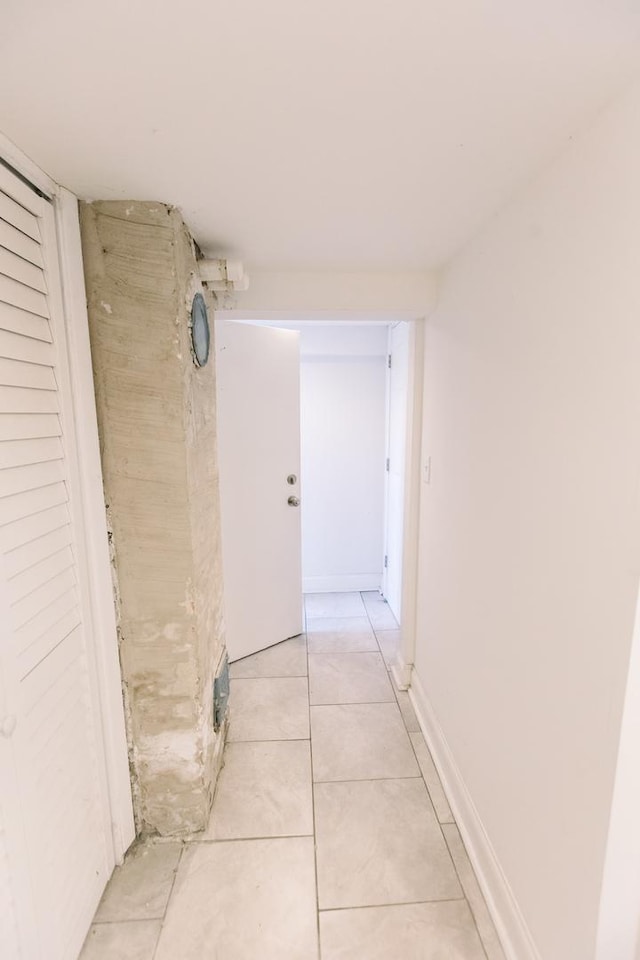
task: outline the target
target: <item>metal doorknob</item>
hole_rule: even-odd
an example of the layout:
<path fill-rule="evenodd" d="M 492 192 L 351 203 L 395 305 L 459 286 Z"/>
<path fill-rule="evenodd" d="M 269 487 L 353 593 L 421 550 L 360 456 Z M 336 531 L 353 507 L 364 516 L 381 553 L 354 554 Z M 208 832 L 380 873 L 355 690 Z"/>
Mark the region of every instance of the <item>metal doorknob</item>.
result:
<path fill-rule="evenodd" d="M 0 734 L 7 739 L 11 737 L 16 727 L 17 719 L 15 715 L 6 715 L 0 723 Z"/>
<path fill-rule="evenodd" d="M 290 496 L 287 501 L 290 506 L 294 507 L 298 507 L 300 504 L 300 500 L 298 497 L 294 496 Z"/>

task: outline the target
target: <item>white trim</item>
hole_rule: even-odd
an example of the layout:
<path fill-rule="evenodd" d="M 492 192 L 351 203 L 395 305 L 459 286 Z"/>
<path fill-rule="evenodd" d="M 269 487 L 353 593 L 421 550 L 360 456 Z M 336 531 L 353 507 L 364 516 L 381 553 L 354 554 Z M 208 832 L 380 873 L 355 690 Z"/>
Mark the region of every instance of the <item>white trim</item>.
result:
<path fill-rule="evenodd" d="M 314 593 L 376 591 L 380 590 L 381 580 L 381 572 L 372 574 L 355 574 L 336 576 L 310 577 L 303 579 L 303 592 L 307 594 Z"/>
<path fill-rule="evenodd" d="M 428 745 L 447 797 L 505 953 L 507 960 L 542 960 L 491 843 L 424 688 L 414 668 L 409 693 L 424 736 Z"/>
<path fill-rule="evenodd" d="M 638 960 L 640 943 L 640 900 L 637 893 L 640 888 L 640 833 L 637 828 L 638 812 L 640 808 L 640 764 L 638 758 L 638 745 L 640 741 L 640 594 L 637 601 L 634 628 L 622 719 L 614 788 L 612 800 L 598 921 L 596 960 Z"/>
<path fill-rule="evenodd" d="M 10 139 L 0 132 L 0 157 L 14 168 L 20 174 L 50 198 L 55 197 L 60 189 L 56 183 L 18 148 Z"/>
<path fill-rule="evenodd" d="M 69 379 L 77 461 L 76 483 L 80 501 L 84 553 L 86 558 L 87 588 L 84 611 L 86 628 L 91 631 L 95 675 L 99 698 L 101 726 L 104 744 L 110 819 L 109 830 L 113 846 L 113 862 L 119 864 L 135 836 L 115 613 L 101 468 L 88 324 L 77 201 L 68 190 L 60 188 L 54 205 L 59 248 Z"/>
<path fill-rule="evenodd" d="M 390 490 L 390 476 L 388 466 L 390 459 L 391 435 L 391 368 L 389 360 L 391 356 L 391 337 L 394 324 L 390 324 L 387 329 L 387 355 L 385 359 L 385 461 L 384 484 L 383 533 L 382 561 L 383 565 L 381 588 L 382 595 L 387 598 L 388 590 L 389 572 L 385 560 L 389 554 L 389 512 Z M 399 621 L 398 612 L 392 610 L 395 617 Z"/>
<path fill-rule="evenodd" d="M 417 319 L 409 322 L 408 371 L 406 425 L 405 483 L 404 502 L 401 620 L 401 640 L 398 660 L 400 673 L 393 677 L 405 690 L 410 681 L 412 667 L 415 661 L 416 639 L 416 621 L 419 545 L 419 527 L 421 484 L 421 462 L 423 405 L 424 337 L 425 319 Z"/>
<path fill-rule="evenodd" d="M 401 653 L 398 653 L 395 660 L 391 667 L 391 673 L 393 681 L 397 689 L 401 691 L 405 691 L 409 689 L 411 685 L 413 672 L 413 665 L 405 663 Z"/>
<path fill-rule="evenodd" d="M 62 259 L 58 244 L 56 205 L 43 200 L 43 211 L 40 222 L 43 243 L 51 329 L 56 358 L 55 368 L 67 474 L 67 481 L 70 493 L 68 505 L 73 529 L 73 551 L 77 570 L 90 573 L 85 548 L 85 512 L 78 480 L 81 457 L 77 435 L 78 418 L 82 416 L 82 410 L 77 407 L 72 393 L 68 337 L 68 324 L 62 292 Z M 93 616 L 87 576 L 79 575 L 78 580 L 78 591 L 81 608 L 90 702 L 87 706 L 89 711 L 87 722 L 91 728 L 90 741 L 94 748 L 88 761 L 93 765 L 92 774 L 95 778 L 102 825 L 100 841 L 101 862 L 87 883 L 87 894 L 93 900 L 93 910 L 76 918 L 75 925 L 66 932 L 70 956 L 81 949 L 91 920 L 114 866 L 114 849 L 100 695 L 99 673 L 95 654 Z"/>

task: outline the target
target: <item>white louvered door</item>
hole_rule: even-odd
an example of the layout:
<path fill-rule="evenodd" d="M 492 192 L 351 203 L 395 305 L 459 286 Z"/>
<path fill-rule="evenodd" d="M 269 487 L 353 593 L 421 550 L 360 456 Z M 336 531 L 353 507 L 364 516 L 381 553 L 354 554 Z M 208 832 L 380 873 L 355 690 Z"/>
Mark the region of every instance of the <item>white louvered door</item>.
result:
<path fill-rule="evenodd" d="M 110 871 L 109 816 L 98 696 L 88 644 L 92 642 L 83 622 L 83 580 L 87 577 L 79 532 L 82 514 L 74 482 L 75 447 L 53 205 L 0 165 L 0 617 L 0 938 L 1 960 L 75 960 Z"/>

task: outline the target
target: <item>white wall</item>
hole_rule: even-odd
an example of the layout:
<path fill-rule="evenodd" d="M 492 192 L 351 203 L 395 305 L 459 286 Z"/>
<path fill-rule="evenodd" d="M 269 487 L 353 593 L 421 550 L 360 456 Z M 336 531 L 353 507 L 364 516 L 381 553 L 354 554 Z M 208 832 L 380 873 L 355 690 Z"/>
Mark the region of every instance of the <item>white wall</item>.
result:
<path fill-rule="evenodd" d="M 453 261 L 444 278 L 440 301 L 427 332 L 423 455 L 431 457 L 431 484 L 422 486 L 417 675 L 542 960 L 592 960 L 639 573 L 638 485 L 640 476 L 640 87 L 616 103 Z"/>
<path fill-rule="evenodd" d="M 383 326 L 310 326 L 301 324 L 301 333 L 302 539 L 303 586 L 306 591 L 378 589 L 381 581 L 383 550 L 387 329 Z"/>
<path fill-rule="evenodd" d="M 247 291 L 237 295 L 237 316 L 246 319 L 269 319 L 267 313 L 272 312 L 272 319 L 283 320 L 286 313 L 297 315 L 300 320 L 308 321 L 314 313 L 319 320 L 323 314 L 338 319 L 341 312 L 344 320 L 354 320 L 358 314 L 363 322 L 378 319 L 380 314 L 387 314 L 389 320 L 411 319 L 425 315 L 435 303 L 437 292 L 437 278 L 434 271 L 415 272 L 381 271 L 370 272 L 270 270 L 257 268 L 249 264 L 250 285 Z"/>

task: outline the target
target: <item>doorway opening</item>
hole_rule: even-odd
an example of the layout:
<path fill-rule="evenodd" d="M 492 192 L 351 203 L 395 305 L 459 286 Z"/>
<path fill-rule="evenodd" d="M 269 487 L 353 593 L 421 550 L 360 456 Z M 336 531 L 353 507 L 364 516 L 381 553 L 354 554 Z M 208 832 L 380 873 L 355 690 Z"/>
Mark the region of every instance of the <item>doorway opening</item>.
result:
<path fill-rule="evenodd" d="M 301 595 L 314 596 L 367 593 L 386 600 L 395 621 L 401 623 L 410 351 L 409 323 L 405 321 L 246 319 L 217 316 L 218 408 L 223 553 L 229 658 L 233 661 L 304 630 Z M 247 608 L 246 596 L 257 596 L 252 578 L 261 578 L 263 616 Z M 288 441 L 281 436 L 283 419 L 288 420 L 287 431 L 299 433 Z M 299 630 L 291 628 L 293 608 L 300 610 Z M 266 622 L 269 616 L 284 616 L 282 625 Z M 292 359 L 292 336 L 297 340 L 298 359 Z M 291 390 L 297 375 L 299 385 L 297 397 Z M 258 499 L 263 501 L 259 514 L 253 514 Z M 264 511 L 269 511 L 272 523 L 264 523 Z M 280 593 L 289 593 L 289 600 L 277 600 Z M 297 405 L 295 418 L 287 408 Z M 268 527 L 267 542 L 259 542 Z"/>

